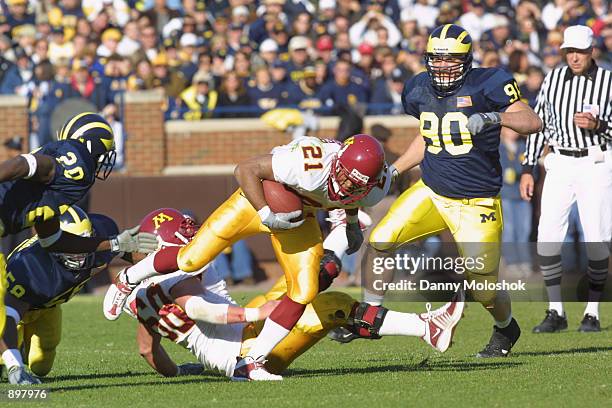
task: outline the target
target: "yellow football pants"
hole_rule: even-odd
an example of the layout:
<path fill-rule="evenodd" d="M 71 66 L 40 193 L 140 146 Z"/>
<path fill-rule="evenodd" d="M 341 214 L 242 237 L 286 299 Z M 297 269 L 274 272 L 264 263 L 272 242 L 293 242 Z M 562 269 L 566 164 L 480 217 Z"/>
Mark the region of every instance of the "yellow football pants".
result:
<path fill-rule="evenodd" d="M 455 240 L 461 257 L 474 259 L 481 258 L 483 267 L 466 271 L 467 280 L 497 282 L 498 269 L 500 257 L 500 246 L 503 223 L 501 201 L 500 197 L 488 198 L 458 199 L 444 197 L 436 194 L 420 180 L 398 197 L 385 216 L 371 233 L 369 243 L 375 249 L 382 251 L 392 250 L 404 244 L 423 239 L 449 229 Z M 473 299 L 489 307 L 495 299 L 496 291 L 480 291 L 472 293 Z"/>
<path fill-rule="evenodd" d="M 324 292 L 317 295 L 311 303 L 307 304 L 306 309 L 292 330 L 271 352 L 267 357 L 266 367 L 270 373 L 278 374 L 285 370 L 293 361 L 309 349 L 326 335 L 332 329 L 346 324 L 352 308 L 357 301 L 347 294 L 339 292 Z M 256 296 L 245 307 L 259 307 L 269 300 L 277 300 L 283 297 L 286 292 L 287 288 L 285 279 L 281 278 L 276 283 L 265 295 Z M 256 338 L 263 328 L 264 321 L 250 323 L 244 329 L 241 356 L 246 356 Z"/>
<path fill-rule="evenodd" d="M 297 303 L 306 304 L 312 301 L 318 293 L 318 276 L 320 260 L 323 254 L 322 237 L 320 229 L 312 212 L 304 211 L 306 221 L 300 226 L 294 229 L 270 231 L 267 227 L 263 225 L 257 212 L 244 195 L 239 188 L 233 195 L 210 215 L 191 242 L 180 250 L 178 256 L 178 264 L 181 270 L 188 272 L 197 271 L 213 260 L 219 253 L 236 242 L 249 236 L 260 233 L 270 233 L 273 248 L 279 263 L 284 271 L 287 284 L 287 295 Z"/>
<path fill-rule="evenodd" d="M 19 346 L 20 350 L 24 344 L 25 355 L 30 369 L 35 375 L 43 377 L 51 371 L 56 354 L 56 349 L 61 340 L 62 320 L 62 310 L 60 305 L 52 308 L 31 311 L 27 312 L 18 326 Z"/>
<path fill-rule="evenodd" d="M 0 254 L 0 338 L 3 334 L 6 321 L 6 315 L 5 300 L 4 300 L 7 287 L 8 287 L 8 281 L 6 273 L 6 264 L 4 256 L 1 252 Z"/>

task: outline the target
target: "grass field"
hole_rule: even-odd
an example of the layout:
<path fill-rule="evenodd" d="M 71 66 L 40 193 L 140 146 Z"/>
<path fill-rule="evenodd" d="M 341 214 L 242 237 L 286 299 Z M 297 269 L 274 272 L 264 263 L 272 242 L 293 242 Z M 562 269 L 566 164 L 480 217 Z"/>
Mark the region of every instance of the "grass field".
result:
<path fill-rule="evenodd" d="M 514 305 L 514 314 L 522 327 L 523 335 L 509 359 L 481 360 L 472 357 L 488 340 L 492 327 L 487 314 L 478 304 L 471 304 L 457 330 L 454 347 L 444 354 L 438 354 L 417 338 L 389 337 L 376 341 L 355 341 L 345 346 L 325 339 L 294 363 L 282 383 L 235 383 L 216 375 L 165 379 L 155 375 L 138 354 L 135 341 L 135 321 L 126 316 L 114 323 L 106 322 L 101 313 L 99 297 L 79 296 L 64 306 L 64 330 L 55 365 L 44 385 L 50 392 L 50 398 L 41 404 L 27 402 L 25 406 L 78 407 L 244 407 L 451 406 L 612 406 L 612 303 L 602 304 L 603 333 L 585 334 L 576 332 L 583 306 L 579 304 L 567 304 L 570 331 L 551 335 L 534 335 L 529 332 L 542 318 L 545 305 L 537 303 L 518 303 Z M 166 348 L 178 363 L 194 361 L 190 354 L 165 341 Z M 387 306 L 400 310 L 424 311 L 423 304 L 392 303 Z M 8 402 L 4 396 L 0 398 L 0 406 L 23 406 L 22 402 Z M 2 384 L 0 390 L 5 392 L 9 386 Z M 245 301 L 246 294 L 236 298 Z"/>

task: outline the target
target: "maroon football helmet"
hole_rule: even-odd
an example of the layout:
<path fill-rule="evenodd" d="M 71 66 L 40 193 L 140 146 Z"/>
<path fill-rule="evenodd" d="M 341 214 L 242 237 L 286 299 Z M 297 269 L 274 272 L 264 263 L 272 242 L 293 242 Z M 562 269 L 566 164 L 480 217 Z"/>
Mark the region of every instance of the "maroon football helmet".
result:
<path fill-rule="evenodd" d="M 144 217 L 140 224 L 140 232 L 145 232 L 152 233 L 158 236 L 161 242 L 162 246 L 181 246 L 187 244 L 193 238 L 197 231 L 197 227 L 193 218 L 187 216 L 175 209 L 171 208 L 161 208 L 151 212 Z"/>
<path fill-rule="evenodd" d="M 366 134 L 358 134 L 347 139 L 332 162 L 330 176 L 328 182 L 328 192 L 331 199 L 335 201 L 339 201 L 343 204 L 350 204 L 366 196 L 378 182 L 383 169 L 385 160 L 383 146 L 373 137 Z M 349 188 L 345 186 L 347 180 L 351 181 Z"/>

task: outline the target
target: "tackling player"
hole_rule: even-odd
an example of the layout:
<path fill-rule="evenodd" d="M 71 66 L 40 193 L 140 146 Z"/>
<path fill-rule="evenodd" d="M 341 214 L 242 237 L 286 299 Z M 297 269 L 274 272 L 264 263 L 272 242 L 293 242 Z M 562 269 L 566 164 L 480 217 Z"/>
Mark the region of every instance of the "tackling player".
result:
<path fill-rule="evenodd" d="M 58 141 L 50 143 L 28 154 L 24 154 L 0 163 L 0 237 L 32 227 L 36 230 L 41 246 L 50 252 L 79 253 L 110 250 L 121 252 L 151 252 L 157 248 L 157 243 L 153 235 L 138 233 L 138 228 L 129 229 L 114 237 L 99 236 L 93 237 L 82 237 L 62 231 L 59 226 L 59 216 L 65 212 L 68 207 L 84 197 L 97 178 L 104 180 L 108 177 L 114 165 L 116 155 L 112 130 L 106 121 L 99 115 L 92 113 L 81 113 L 68 120 L 58 133 Z M 0 336 L 3 332 L 6 318 L 4 304 L 4 295 L 7 285 L 5 256 L 0 252 Z"/>
<path fill-rule="evenodd" d="M 363 240 L 357 214 L 358 208 L 375 205 L 384 197 L 391 183 L 390 173 L 384 161 L 384 152 L 379 142 L 371 136 L 360 134 L 347 139 L 343 144 L 311 137 L 300 138 L 287 145 L 277 147 L 269 154 L 255 157 L 237 166 L 235 172 L 240 188 L 207 219 L 191 242 L 182 248 L 167 248 L 178 254 L 178 265 L 182 271 L 192 272 L 200 269 L 210 262 L 226 247 L 241 239 L 259 233 L 270 233 L 274 250 L 287 280 L 287 294 L 266 322 L 261 334 L 245 359 L 238 363 L 236 377 L 241 373 L 251 379 L 267 379 L 265 369 L 243 372 L 242 367 L 254 367 L 253 361 L 262 361 L 269 353 L 290 331 L 319 290 L 318 277 L 319 265 L 323 252 L 321 231 L 313 213 L 318 208 L 346 208 L 348 214 L 346 231 L 350 253 L 357 251 Z M 277 181 L 289 187 L 302 197 L 305 206 L 303 218 L 298 221 L 292 219 L 303 214 L 299 211 L 275 214 L 265 201 L 261 179 Z M 105 316 L 111 320 L 118 317 L 127 296 L 137 283 L 154 273 L 138 274 L 132 269 L 119 276 L 119 283 L 110 287 L 104 302 Z"/>
<path fill-rule="evenodd" d="M 108 263 L 121 253 L 107 251 L 78 254 L 52 253 L 43 248 L 37 236 L 22 242 L 7 258 L 8 289 L 5 298 L 8 315 L 4 336 L 0 341 L 0 350 L 4 364 L 8 370 L 8 379 L 11 384 L 28 385 L 41 383 L 38 379 L 32 376 L 26 371 L 20 349 L 24 350 L 25 363 L 35 375 L 41 377 L 48 374 L 54 362 L 57 347 L 61 339 L 62 315 L 61 304 L 66 303 L 85 285 L 90 278 L 105 268 Z M 110 236 L 118 233 L 118 228 L 113 220 L 101 214 L 87 214 L 77 206 L 71 206 L 59 217 L 60 227 L 64 232 L 84 237 L 101 236 Z"/>
<path fill-rule="evenodd" d="M 244 322 L 255 308 L 265 308 L 266 313 L 260 313 L 259 318 L 263 318 L 276 303 L 272 301 L 284 298 L 287 291 L 287 281 L 283 276 L 266 295 L 257 296 L 244 308 L 246 319 L 237 315 L 230 319 L 231 311 L 243 309 L 235 304 L 227 292 L 225 283 L 213 266 L 207 266 L 198 271 L 203 273 L 202 278 L 180 271 L 155 277 L 144 281 L 132 291 L 125 306 L 125 311 L 140 321 L 137 336 L 140 352 L 151 367 L 164 376 L 179 376 L 182 372 L 169 357 L 159 342 L 163 336 L 190 350 L 207 369 L 217 371 L 235 380 L 249 380 L 247 375 L 236 375 L 237 356 L 247 356 L 263 327 L 263 322 L 247 324 L 214 324 L 221 323 Z M 454 330 L 460 319 L 464 308 L 464 292 L 458 292 L 456 299 L 438 309 L 421 314 L 395 312 L 387 309 L 358 302 L 347 294 L 336 292 L 327 292 L 316 295 L 313 301 L 308 303 L 304 313 L 288 335 L 269 353 L 267 361 L 255 360 L 241 370 L 254 372 L 267 369 L 265 380 L 281 380 L 280 374 L 294 360 L 323 338 L 330 329 L 343 325 L 364 336 L 377 338 L 384 335 L 418 336 L 438 351 L 444 352 L 450 346 Z M 168 258 L 162 249 L 129 269 L 153 269 L 159 272 L 177 269 L 176 259 Z M 185 236 L 180 224 L 175 222 L 157 230 L 162 240 L 171 244 L 179 244 Z M 323 262 L 319 272 L 319 288 L 324 291 L 331 282 L 327 262 Z M 157 210 L 178 220 L 182 217 L 174 210 L 163 209 Z M 195 310 L 194 305 L 206 303 L 207 307 Z M 209 315 L 205 320 L 201 318 L 203 314 Z M 219 316 L 212 321 L 210 316 Z M 148 221 L 146 217 L 142 229 Z"/>
<path fill-rule="evenodd" d="M 375 250 L 388 251 L 406 243 L 422 239 L 448 229 L 453 234 L 461 257 L 485 257 L 484 269 L 467 271 L 467 280 L 496 282 L 500 255 L 500 241 L 503 225 L 501 202 L 499 193 L 502 182 L 499 154 L 500 130 L 503 125 L 521 134 L 535 133 L 542 128 L 542 122 L 529 106 L 521 102 L 519 89 L 511 75 L 500 69 L 492 68 L 472 68 L 472 40 L 467 31 L 457 25 L 447 24 L 435 29 L 429 37 L 425 56 L 427 71 L 413 77 L 405 84 L 402 101 L 405 112 L 420 120 L 420 135 L 394 164 L 398 172 L 406 171 L 420 164 L 423 178 L 402 194 L 371 233 L 370 244 Z M 478 357 L 500 357 L 508 354 L 520 335 L 520 328 L 511 313 L 511 302 L 507 292 L 473 291 L 473 298 L 484 306 L 495 319 L 493 334 L 487 346 L 479 353 Z"/>

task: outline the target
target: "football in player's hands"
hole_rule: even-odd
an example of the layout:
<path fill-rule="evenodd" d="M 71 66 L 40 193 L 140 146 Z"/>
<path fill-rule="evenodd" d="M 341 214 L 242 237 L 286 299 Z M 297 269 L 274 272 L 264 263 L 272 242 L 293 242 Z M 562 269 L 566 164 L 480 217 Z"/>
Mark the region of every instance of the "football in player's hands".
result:
<path fill-rule="evenodd" d="M 290 190 L 283 184 L 269 180 L 263 180 L 262 185 L 265 199 L 271 211 L 277 214 L 286 213 L 290 213 L 296 211 L 303 211 L 303 206 L 301 198 L 295 193 Z M 291 221 L 300 220 L 301 216 L 296 219 Z"/>

